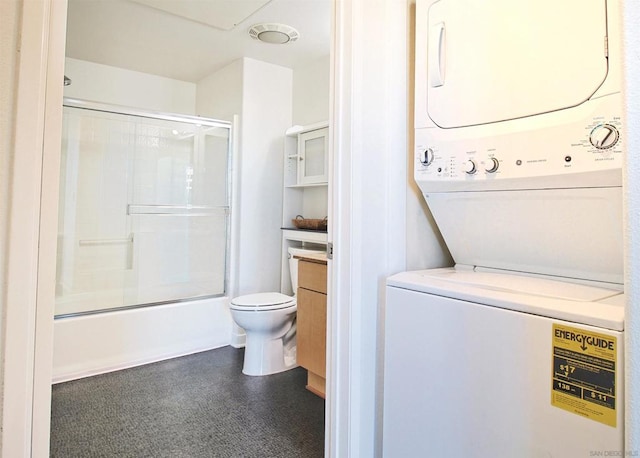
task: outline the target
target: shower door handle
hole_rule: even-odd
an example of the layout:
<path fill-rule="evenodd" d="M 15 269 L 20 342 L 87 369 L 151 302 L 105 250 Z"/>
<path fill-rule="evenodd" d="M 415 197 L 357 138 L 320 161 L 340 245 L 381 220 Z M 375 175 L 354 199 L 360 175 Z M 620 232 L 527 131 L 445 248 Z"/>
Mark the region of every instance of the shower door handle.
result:
<path fill-rule="evenodd" d="M 195 206 L 187 205 L 183 206 L 175 205 L 147 205 L 129 204 L 127 207 L 127 215 L 138 216 L 144 215 L 147 216 L 211 216 L 220 215 L 224 216 L 228 214 L 229 210 L 229 206 Z"/>
<path fill-rule="evenodd" d="M 129 243 L 133 243 L 133 234 L 126 238 L 99 239 L 80 239 L 78 242 L 79 246 L 92 246 L 109 245 Z"/>

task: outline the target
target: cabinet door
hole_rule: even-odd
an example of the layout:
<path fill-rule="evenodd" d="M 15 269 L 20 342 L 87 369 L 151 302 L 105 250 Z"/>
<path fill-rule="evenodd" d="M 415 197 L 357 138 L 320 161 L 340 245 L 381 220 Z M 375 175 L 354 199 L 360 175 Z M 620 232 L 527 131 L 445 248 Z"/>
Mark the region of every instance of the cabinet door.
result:
<path fill-rule="evenodd" d="M 298 184 L 307 184 L 328 182 L 328 158 L 327 154 L 328 144 L 328 128 L 301 133 L 298 138 L 298 150 L 299 160 L 297 173 L 298 175 Z"/>
<path fill-rule="evenodd" d="M 326 295 L 302 288 L 298 288 L 297 305 L 297 356 L 298 364 L 309 371 L 322 377 L 326 377 Z"/>

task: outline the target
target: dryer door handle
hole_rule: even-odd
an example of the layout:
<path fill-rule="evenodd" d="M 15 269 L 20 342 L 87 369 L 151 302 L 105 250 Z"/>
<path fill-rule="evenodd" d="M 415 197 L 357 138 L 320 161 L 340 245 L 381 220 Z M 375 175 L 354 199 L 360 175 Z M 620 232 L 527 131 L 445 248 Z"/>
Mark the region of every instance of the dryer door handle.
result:
<path fill-rule="evenodd" d="M 435 87 L 444 86 L 445 78 L 444 72 L 445 68 L 445 40 L 446 36 L 445 31 L 445 23 L 441 22 L 434 25 L 430 30 L 428 48 L 429 74 L 430 86 Z"/>

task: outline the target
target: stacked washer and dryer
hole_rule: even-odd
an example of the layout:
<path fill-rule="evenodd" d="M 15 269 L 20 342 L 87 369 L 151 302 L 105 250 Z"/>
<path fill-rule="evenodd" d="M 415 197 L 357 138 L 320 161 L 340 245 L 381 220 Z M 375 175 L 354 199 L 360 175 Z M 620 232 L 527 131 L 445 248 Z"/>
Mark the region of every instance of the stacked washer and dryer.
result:
<path fill-rule="evenodd" d="M 416 115 L 414 175 L 455 262 L 455 267 L 401 273 L 388 278 L 385 333 L 383 456 L 483 457 L 575 457 L 624 455 L 624 327 L 622 169 L 623 164 L 620 27 L 620 0 L 418 0 L 416 11 Z"/>

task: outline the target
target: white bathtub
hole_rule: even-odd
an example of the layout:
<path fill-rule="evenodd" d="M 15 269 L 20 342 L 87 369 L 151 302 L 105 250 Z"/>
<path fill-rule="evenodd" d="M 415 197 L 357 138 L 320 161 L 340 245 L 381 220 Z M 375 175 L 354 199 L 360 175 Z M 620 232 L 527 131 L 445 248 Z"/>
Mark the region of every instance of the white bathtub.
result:
<path fill-rule="evenodd" d="M 229 345 L 232 332 L 232 319 L 228 308 L 229 297 L 221 297 L 96 314 L 59 319 L 54 321 L 54 332 L 53 383 L 57 383 L 113 371 Z"/>

